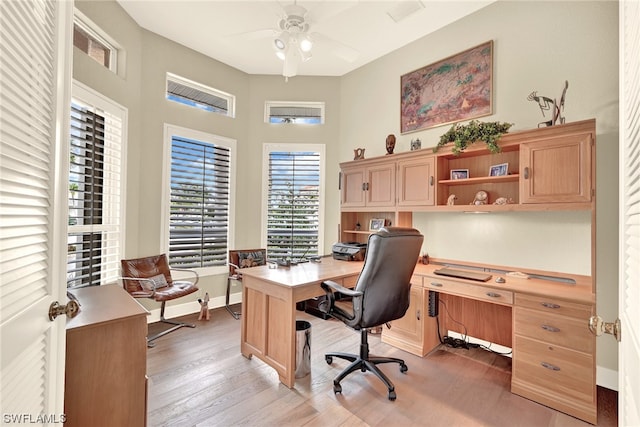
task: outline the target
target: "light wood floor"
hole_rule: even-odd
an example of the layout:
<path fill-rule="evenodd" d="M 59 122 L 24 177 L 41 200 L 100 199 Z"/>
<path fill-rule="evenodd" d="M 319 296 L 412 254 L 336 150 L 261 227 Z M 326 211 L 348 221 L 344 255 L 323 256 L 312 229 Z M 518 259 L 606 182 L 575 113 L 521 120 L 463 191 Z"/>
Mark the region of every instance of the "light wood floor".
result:
<path fill-rule="evenodd" d="M 333 394 L 332 380 L 348 363 L 337 359 L 330 366 L 323 359 L 326 351 L 358 352 L 359 335 L 336 320 L 325 321 L 302 312 L 297 312 L 297 317 L 311 321 L 312 370 L 310 375 L 296 381 L 295 389 L 289 389 L 280 383 L 274 370 L 255 357 L 249 361 L 240 354 L 240 321 L 236 321 L 223 309 L 211 310 L 211 321 L 197 321 L 197 314 L 180 318 L 198 324 L 195 329 L 183 328 L 157 340 L 155 348 L 148 349 L 148 426 L 336 426 L 591 426 L 582 421 L 510 393 L 511 359 L 478 349 L 471 350 L 439 348 L 423 359 L 380 342 L 379 335 L 370 335 L 371 355 L 402 357 L 410 368 L 406 374 L 400 373 L 396 365 L 382 365 L 383 370 L 395 385 L 398 400 L 389 402 L 385 386 L 371 373 L 354 372 L 342 381 L 343 394 Z M 598 388 L 598 426 L 617 426 L 617 393 L 610 390 Z M 150 333 L 159 329 L 158 323 L 149 326 Z"/>

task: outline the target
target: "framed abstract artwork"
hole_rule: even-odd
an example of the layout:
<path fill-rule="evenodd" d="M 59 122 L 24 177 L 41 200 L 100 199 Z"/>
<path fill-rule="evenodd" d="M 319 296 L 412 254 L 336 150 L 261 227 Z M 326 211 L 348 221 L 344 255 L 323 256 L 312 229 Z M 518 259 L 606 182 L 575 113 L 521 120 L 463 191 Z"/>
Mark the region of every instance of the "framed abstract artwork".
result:
<path fill-rule="evenodd" d="M 401 133 L 407 133 L 485 116 L 492 114 L 493 41 L 492 40 L 401 76 Z"/>

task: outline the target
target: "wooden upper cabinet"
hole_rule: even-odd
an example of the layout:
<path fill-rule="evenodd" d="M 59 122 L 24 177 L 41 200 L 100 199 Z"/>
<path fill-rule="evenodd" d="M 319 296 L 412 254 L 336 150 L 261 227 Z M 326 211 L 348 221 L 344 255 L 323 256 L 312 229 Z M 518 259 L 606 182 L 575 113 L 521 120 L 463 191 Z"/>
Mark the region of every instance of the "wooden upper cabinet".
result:
<path fill-rule="evenodd" d="M 593 136 L 592 132 L 575 134 L 527 142 L 520 145 L 520 203 L 565 203 L 588 202 L 592 201 L 592 156 Z"/>
<path fill-rule="evenodd" d="M 344 167 L 342 170 L 342 183 L 341 202 L 342 208 L 357 207 L 395 207 L 395 161 L 384 161 L 382 162 L 360 166 Z"/>
<path fill-rule="evenodd" d="M 365 168 L 361 167 L 355 167 L 353 168 L 343 168 L 341 172 L 341 205 L 343 208 L 348 207 L 361 207 L 365 206 L 365 191 L 364 191 L 366 180 Z"/>
<path fill-rule="evenodd" d="M 398 206 L 433 206 L 435 202 L 435 156 L 430 155 L 412 159 L 404 160 L 398 162 Z"/>

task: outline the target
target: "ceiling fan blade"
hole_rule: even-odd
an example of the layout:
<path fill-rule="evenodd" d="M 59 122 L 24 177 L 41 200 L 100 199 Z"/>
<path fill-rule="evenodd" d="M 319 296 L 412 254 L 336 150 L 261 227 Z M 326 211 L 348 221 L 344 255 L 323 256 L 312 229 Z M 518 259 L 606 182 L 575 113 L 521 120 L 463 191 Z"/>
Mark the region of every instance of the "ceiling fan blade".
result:
<path fill-rule="evenodd" d="M 231 34 L 226 36 L 228 38 L 233 38 L 236 40 L 246 40 L 246 41 L 262 39 L 272 37 L 279 33 L 275 28 L 266 28 L 262 29 L 240 33 Z"/>
<path fill-rule="evenodd" d="M 355 49 L 347 45 L 337 41 L 323 34 L 314 32 L 310 34 L 312 38 L 320 43 L 324 44 L 337 56 L 346 61 L 350 63 L 354 62 L 359 56 L 359 52 Z"/>

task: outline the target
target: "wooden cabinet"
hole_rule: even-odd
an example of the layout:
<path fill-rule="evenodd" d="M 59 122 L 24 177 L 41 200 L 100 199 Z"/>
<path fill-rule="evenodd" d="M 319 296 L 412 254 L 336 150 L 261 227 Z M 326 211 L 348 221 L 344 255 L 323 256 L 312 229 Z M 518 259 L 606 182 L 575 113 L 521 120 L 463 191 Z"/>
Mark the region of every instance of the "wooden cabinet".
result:
<path fill-rule="evenodd" d="M 422 155 L 415 158 L 397 161 L 398 181 L 398 197 L 397 206 L 401 208 L 425 206 L 433 206 L 435 202 L 435 156 L 431 155 Z"/>
<path fill-rule="evenodd" d="M 66 426 L 125 426 L 138 427 L 146 425 L 146 393 L 147 389 L 146 362 L 147 311 L 118 285 L 104 285 L 79 289 L 72 291 L 80 303 L 80 311 L 76 317 L 68 320 L 66 329 L 67 341 L 66 345 L 65 400 Z"/>
<path fill-rule="evenodd" d="M 404 317 L 390 322 L 390 328 L 383 327 L 382 337 L 381 341 L 387 343 L 419 356 L 423 356 L 427 353 L 424 348 L 424 336 L 423 332 L 424 316 L 426 316 L 424 297 L 424 291 L 422 287 L 422 277 L 413 276 L 411 280 L 412 285 L 410 297 L 410 305 Z"/>
<path fill-rule="evenodd" d="M 554 137 L 523 143 L 520 147 L 520 203 L 557 203 L 590 202 L 592 197 L 592 151 L 593 137 L 591 133 L 579 133 L 561 137 Z"/>
<path fill-rule="evenodd" d="M 378 162 L 368 162 L 363 166 L 354 165 L 342 168 L 341 185 L 341 204 L 342 208 L 358 207 L 368 207 L 372 208 L 385 207 L 395 207 L 395 162 L 380 161 Z"/>
<path fill-rule="evenodd" d="M 592 305 L 583 304 L 546 297 L 516 294 L 514 312 L 514 336 L 512 378 L 512 392 L 595 424 L 597 422 L 595 336 L 588 331 L 587 325 L 594 310 Z"/>
<path fill-rule="evenodd" d="M 434 154 L 430 148 L 341 164 L 341 210 L 366 212 L 382 208 L 386 211 L 519 211 L 552 210 L 593 210 L 595 205 L 593 172 L 594 168 L 595 119 L 505 134 L 499 141 L 501 152 L 492 154 L 482 142 L 473 144 L 456 157 L 446 145 Z M 475 204 L 478 192 L 485 192 L 489 197 L 485 204 Z M 504 164 L 505 174 L 495 172 L 492 167 Z M 466 177 L 461 177 L 458 171 L 463 171 Z"/>

